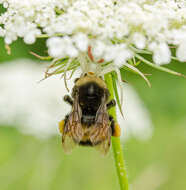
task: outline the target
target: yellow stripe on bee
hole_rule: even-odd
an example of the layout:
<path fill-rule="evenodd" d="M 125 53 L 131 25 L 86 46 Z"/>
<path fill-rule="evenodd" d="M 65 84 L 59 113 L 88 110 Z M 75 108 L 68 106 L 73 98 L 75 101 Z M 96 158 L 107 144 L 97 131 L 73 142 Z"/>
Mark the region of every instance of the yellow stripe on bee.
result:
<path fill-rule="evenodd" d="M 63 120 L 59 122 L 59 130 L 61 134 L 63 133 L 65 122 L 64 120 Z"/>
<path fill-rule="evenodd" d="M 81 77 L 76 83 L 76 86 L 80 86 L 89 83 L 87 82 L 92 82 L 97 83 L 100 87 L 105 88 L 107 88 L 106 83 L 104 82 L 105 81 L 95 75 L 94 73 L 90 72 L 86 74 L 89 74 L 86 76 Z"/>
<path fill-rule="evenodd" d="M 117 122 L 115 125 L 115 128 L 113 136 L 118 137 L 122 136 L 121 135 L 121 131 L 120 126 Z"/>

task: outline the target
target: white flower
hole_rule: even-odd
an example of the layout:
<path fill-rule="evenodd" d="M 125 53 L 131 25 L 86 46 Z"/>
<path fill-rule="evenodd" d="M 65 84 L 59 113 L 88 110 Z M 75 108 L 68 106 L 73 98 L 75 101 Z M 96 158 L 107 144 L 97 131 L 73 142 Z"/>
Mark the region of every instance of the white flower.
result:
<path fill-rule="evenodd" d="M 28 32 L 24 37 L 24 42 L 27 44 L 33 44 L 36 40 L 36 35 L 39 35 L 40 33 L 40 31 L 39 30 L 35 30 L 35 31 Z"/>
<path fill-rule="evenodd" d="M 140 49 L 144 49 L 146 45 L 146 38 L 144 37 L 145 36 L 140 33 L 134 33 L 132 37 L 132 40 L 136 47 Z"/>
<path fill-rule="evenodd" d="M 85 52 L 87 50 L 88 46 L 88 40 L 87 35 L 86 35 L 82 33 L 77 33 L 79 34 L 76 34 L 73 38 L 75 44 L 80 51 Z"/>
<path fill-rule="evenodd" d="M 105 53 L 103 57 L 106 62 L 113 61 L 117 56 L 118 49 L 119 47 L 118 48 L 119 44 L 118 46 L 112 45 L 108 46 L 107 46 L 105 50 Z"/>
<path fill-rule="evenodd" d="M 4 8 L 8 8 L 8 2 L 4 2 L 3 5 Z"/>
<path fill-rule="evenodd" d="M 129 59 L 133 57 L 133 55 L 132 51 L 131 51 L 127 49 L 122 49 L 121 51 L 120 49 L 118 53 L 117 51 L 117 56 L 115 57 L 114 62 L 118 67 L 122 67 L 128 59 Z"/>
<path fill-rule="evenodd" d="M 184 40 L 179 46 L 177 49 L 176 55 L 179 60 L 183 62 L 186 62 L 186 40 Z"/>
<path fill-rule="evenodd" d="M 74 57 L 78 56 L 78 52 L 77 48 L 73 45 L 73 42 L 71 38 L 67 36 L 63 37 L 56 37 L 50 38 L 47 40 L 47 44 L 49 51 L 49 55 L 56 58 L 60 58 L 68 56 L 73 57 Z"/>
<path fill-rule="evenodd" d="M 92 50 L 93 56 L 99 58 L 103 57 L 103 54 L 105 50 L 106 46 L 104 43 L 98 40 L 94 41 L 94 43 L 92 45 Z"/>
<path fill-rule="evenodd" d="M 170 62 L 171 58 L 171 53 L 167 44 L 165 43 L 161 43 L 159 44 L 154 42 L 149 45 L 149 49 L 153 51 L 153 59 L 155 63 L 159 65 L 164 64 L 168 64 Z"/>
<path fill-rule="evenodd" d="M 127 48 L 125 44 L 120 44 L 122 45 L 111 45 L 106 48 L 105 51 L 103 58 L 106 60 L 104 61 L 114 61 L 115 65 L 119 67 L 120 67 L 125 64 L 125 62 L 133 56 L 132 52 L 129 50 Z"/>
<path fill-rule="evenodd" d="M 63 40 L 62 44 L 64 47 L 65 52 L 67 56 L 74 57 L 76 57 L 78 55 L 78 51 L 74 45 L 73 44 L 72 38 L 71 38 L 67 36 L 66 36 L 62 38 Z"/>
<path fill-rule="evenodd" d="M 4 36 L 5 34 L 5 32 L 1 26 L 0 28 L 0 37 Z"/>
<path fill-rule="evenodd" d="M 50 56 L 55 57 L 60 57 L 64 55 L 64 49 L 63 42 L 62 38 L 58 37 L 54 37 L 50 38 L 47 40 L 48 52 Z"/>
<path fill-rule="evenodd" d="M 163 0 L 159 1 L 155 0 L 132 0 L 128 1 L 102 0 L 73 0 L 69 1 L 55 0 L 1 0 L 0 2 L 7 10 L 0 15 L 0 36 L 4 37 L 5 43 L 10 44 L 20 37 L 24 39 L 25 43 L 31 44 L 42 34 L 46 35 L 50 38 L 57 36 L 61 36 L 65 44 L 60 45 L 58 50 L 56 45 L 48 46 L 50 55 L 55 58 L 58 57 L 68 56 L 72 58 L 77 57 L 83 52 L 86 53 L 89 45 L 91 45 L 93 55 L 97 58 L 105 58 L 106 61 L 111 61 L 118 65 L 135 55 L 135 51 L 128 48 L 133 45 L 140 49 L 152 50 L 149 44 L 154 43 L 160 44 L 153 50 L 154 62 L 158 64 L 170 63 L 170 52 L 168 48 L 169 44 L 180 47 L 177 52 L 180 52 L 182 42 L 186 35 L 186 5 L 185 0 Z M 122 52 L 116 50 L 117 45 L 125 45 L 127 52 Z M 176 53 L 180 60 L 185 60 L 184 53 Z M 65 42 L 65 37 L 69 37 L 69 42 Z M 128 56 L 129 50 L 133 52 Z M 97 48 L 95 44 L 99 45 Z"/>

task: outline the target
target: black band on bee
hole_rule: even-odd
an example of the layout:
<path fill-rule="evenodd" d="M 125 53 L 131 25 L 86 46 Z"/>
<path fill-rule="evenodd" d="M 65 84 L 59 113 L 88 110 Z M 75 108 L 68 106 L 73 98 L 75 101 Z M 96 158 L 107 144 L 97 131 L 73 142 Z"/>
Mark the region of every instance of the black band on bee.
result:
<path fill-rule="evenodd" d="M 110 115 L 109 114 L 109 119 L 111 123 L 111 126 L 110 124 L 112 131 L 112 137 L 115 132 L 115 123 L 114 118 Z"/>
<path fill-rule="evenodd" d="M 94 144 L 93 145 L 91 141 L 80 141 L 80 143 L 79 144 L 83 146 L 95 146 L 100 144 L 101 142 L 102 141 L 97 142 Z"/>

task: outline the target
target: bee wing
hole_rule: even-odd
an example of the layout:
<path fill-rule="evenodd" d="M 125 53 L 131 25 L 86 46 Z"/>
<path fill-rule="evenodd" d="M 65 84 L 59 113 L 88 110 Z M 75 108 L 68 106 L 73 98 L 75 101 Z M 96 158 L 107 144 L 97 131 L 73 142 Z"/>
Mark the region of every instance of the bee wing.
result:
<path fill-rule="evenodd" d="M 109 116 L 107 110 L 105 96 L 102 100 L 101 104 L 96 114 L 95 123 L 95 124 L 91 132 L 90 139 L 92 143 L 92 144 L 96 145 L 97 148 L 104 154 L 106 154 L 108 151 L 110 146 L 111 138 L 111 134 L 112 134 L 109 120 Z"/>
<path fill-rule="evenodd" d="M 62 141 L 62 146 L 65 153 L 69 154 L 73 151 L 72 150 L 76 145 L 74 141 L 71 136 L 70 136 L 66 134 L 64 136 L 63 134 Z"/>
<path fill-rule="evenodd" d="M 82 112 L 81 108 L 79 104 L 78 97 L 78 95 L 76 95 L 74 99 L 74 103 L 72 107 L 72 110 L 65 125 L 64 130 L 62 137 L 62 145 L 64 149 L 65 152 L 70 152 L 74 145 L 79 143 L 84 135 L 81 123 Z"/>
<path fill-rule="evenodd" d="M 104 140 L 104 141 L 94 147 L 103 155 L 106 155 L 108 152 L 110 147 L 111 141 L 111 137 Z"/>

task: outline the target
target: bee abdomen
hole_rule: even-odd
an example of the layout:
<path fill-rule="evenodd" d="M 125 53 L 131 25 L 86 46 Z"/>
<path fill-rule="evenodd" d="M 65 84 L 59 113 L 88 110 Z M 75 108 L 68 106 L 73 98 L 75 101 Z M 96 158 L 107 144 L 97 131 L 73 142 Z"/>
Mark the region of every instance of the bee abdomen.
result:
<path fill-rule="evenodd" d="M 81 120 L 82 124 L 83 124 L 89 127 L 95 123 L 95 116 L 85 115 L 84 114 Z"/>

